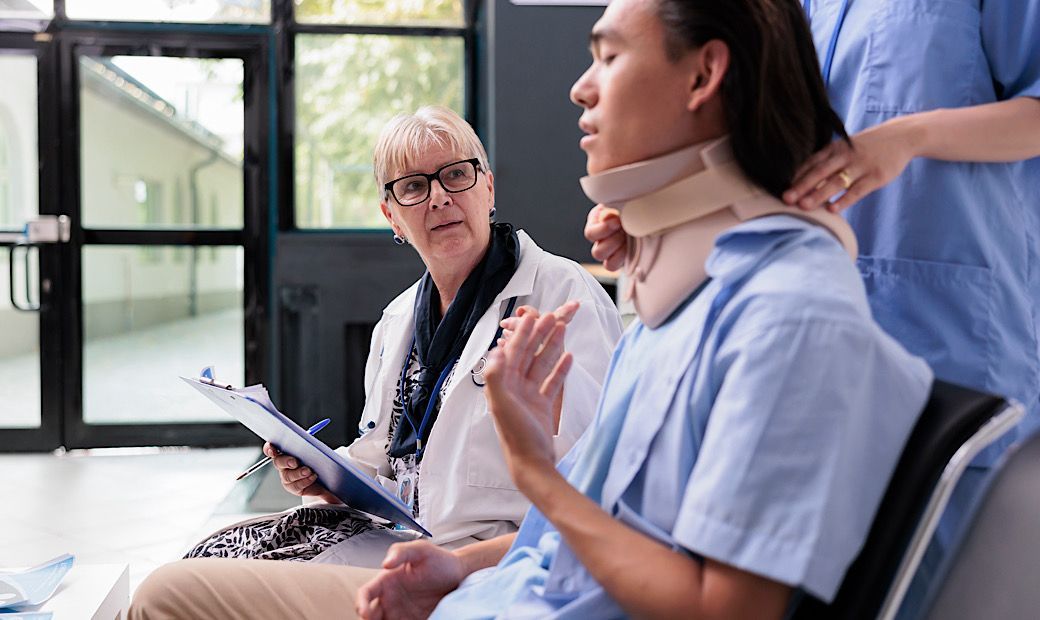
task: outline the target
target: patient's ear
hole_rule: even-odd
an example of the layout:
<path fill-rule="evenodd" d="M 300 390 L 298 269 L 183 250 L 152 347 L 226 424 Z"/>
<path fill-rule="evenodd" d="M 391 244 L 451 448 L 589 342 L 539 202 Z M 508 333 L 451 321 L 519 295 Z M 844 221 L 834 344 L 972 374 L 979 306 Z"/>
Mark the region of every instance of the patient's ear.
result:
<path fill-rule="evenodd" d="M 690 78 L 690 92 L 688 100 L 687 109 L 692 112 L 697 112 L 708 102 L 719 96 L 722 82 L 728 70 L 730 62 L 730 49 L 722 40 L 713 39 L 694 51 L 693 73 Z"/>

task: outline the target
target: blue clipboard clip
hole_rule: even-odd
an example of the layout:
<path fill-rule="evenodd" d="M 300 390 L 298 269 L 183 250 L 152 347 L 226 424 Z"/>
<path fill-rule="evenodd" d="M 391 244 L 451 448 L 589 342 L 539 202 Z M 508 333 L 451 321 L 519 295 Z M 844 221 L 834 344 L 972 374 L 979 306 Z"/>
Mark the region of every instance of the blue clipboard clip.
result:
<path fill-rule="evenodd" d="M 221 387 L 225 389 L 231 390 L 234 388 L 230 385 L 226 385 L 220 384 L 215 381 L 215 373 L 214 366 L 207 366 L 202 369 L 199 374 L 199 381 L 217 387 Z"/>

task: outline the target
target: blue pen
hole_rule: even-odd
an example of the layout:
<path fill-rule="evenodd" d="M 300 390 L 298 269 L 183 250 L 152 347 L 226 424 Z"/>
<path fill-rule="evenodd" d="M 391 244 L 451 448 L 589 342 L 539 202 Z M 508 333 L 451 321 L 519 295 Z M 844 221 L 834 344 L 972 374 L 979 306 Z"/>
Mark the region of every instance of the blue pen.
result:
<path fill-rule="evenodd" d="M 236 481 L 241 480 L 257 471 L 274 460 L 270 457 L 265 457 L 250 467 L 236 478 Z M 331 422 L 330 419 L 326 418 L 316 423 L 307 430 L 308 434 L 313 436 Z"/>

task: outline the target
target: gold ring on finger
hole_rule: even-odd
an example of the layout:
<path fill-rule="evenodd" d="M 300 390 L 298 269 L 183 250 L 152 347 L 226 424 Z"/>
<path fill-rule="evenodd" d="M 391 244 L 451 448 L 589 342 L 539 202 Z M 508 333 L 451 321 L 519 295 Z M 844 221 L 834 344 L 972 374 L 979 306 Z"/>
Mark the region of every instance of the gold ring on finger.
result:
<path fill-rule="evenodd" d="M 851 176 L 847 170 L 844 169 L 837 172 L 837 175 L 841 181 L 844 189 L 847 190 L 852 186 L 853 180 Z"/>

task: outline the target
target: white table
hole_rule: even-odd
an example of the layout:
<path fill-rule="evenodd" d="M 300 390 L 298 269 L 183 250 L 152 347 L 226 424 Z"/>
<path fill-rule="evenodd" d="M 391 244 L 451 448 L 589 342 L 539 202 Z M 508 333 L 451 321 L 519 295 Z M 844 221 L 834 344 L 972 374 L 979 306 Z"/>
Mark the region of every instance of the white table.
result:
<path fill-rule="evenodd" d="M 53 596 L 42 605 L 20 609 L 20 611 L 30 611 L 53 612 L 53 620 L 125 620 L 129 604 L 129 567 L 125 564 L 104 564 L 86 565 L 74 564 Z"/>

